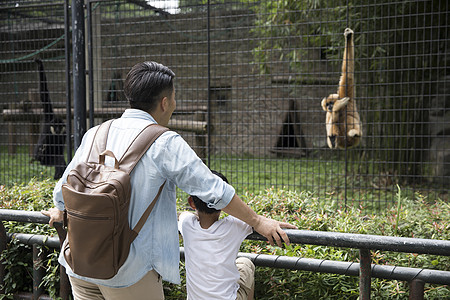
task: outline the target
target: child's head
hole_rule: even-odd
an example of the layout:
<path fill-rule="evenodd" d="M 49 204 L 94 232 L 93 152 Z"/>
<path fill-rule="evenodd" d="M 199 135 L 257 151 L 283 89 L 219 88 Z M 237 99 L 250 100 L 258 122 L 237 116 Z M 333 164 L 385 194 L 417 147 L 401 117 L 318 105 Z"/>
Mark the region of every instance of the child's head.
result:
<path fill-rule="evenodd" d="M 196 210 L 203 213 L 209 214 L 220 213 L 220 210 L 217 210 L 213 208 L 208 207 L 206 203 L 201 200 L 196 196 L 191 196 L 195 205 Z M 224 175 L 219 172 L 212 170 L 211 171 L 211 172 L 219 177 L 224 181 L 227 183 L 228 183 L 228 181 L 226 177 Z"/>

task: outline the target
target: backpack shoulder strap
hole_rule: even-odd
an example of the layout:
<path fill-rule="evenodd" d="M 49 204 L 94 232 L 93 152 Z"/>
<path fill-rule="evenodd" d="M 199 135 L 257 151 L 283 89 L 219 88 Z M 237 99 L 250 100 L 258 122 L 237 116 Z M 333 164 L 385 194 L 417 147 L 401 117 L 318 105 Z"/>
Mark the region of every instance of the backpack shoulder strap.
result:
<path fill-rule="evenodd" d="M 144 155 L 157 138 L 163 133 L 169 130 L 169 129 L 163 126 L 156 124 L 150 124 L 143 129 L 136 137 L 125 152 L 119 162 L 119 168 L 124 171 L 128 172 L 130 174 L 143 155 Z M 161 193 L 166 181 L 160 187 L 158 192 L 154 199 L 151 202 L 141 217 L 136 225 L 132 230 L 136 233 L 135 238 L 147 220 Z"/>
<path fill-rule="evenodd" d="M 101 124 L 97 130 L 94 137 L 89 153 L 88 157 L 87 162 L 98 162 L 99 156 L 106 148 L 107 139 L 109 130 L 114 119 L 111 119 Z"/>
<path fill-rule="evenodd" d="M 138 222 L 133 229 L 133 230 L 136 234 L 137 235 L 140 231 L 145 223 L 150 214 L 158 199 L 166 182 L 165 180 L 164 183 L 161 185 L 157 194 L 153 200 L 147 208 L 141 217 Z"/>
<path fill-rule="evenodd" d="M 119 161 L 119 165 L 120 169 L 130 174 L 143 155 L 144 155 L 156 139 L 163 133 L 169 130 L 169 129 L 163 126 L 156 124 L 150 124 L 145 127 L 136 137 L 132 142 L 125 152 L 122 157 Z"/>

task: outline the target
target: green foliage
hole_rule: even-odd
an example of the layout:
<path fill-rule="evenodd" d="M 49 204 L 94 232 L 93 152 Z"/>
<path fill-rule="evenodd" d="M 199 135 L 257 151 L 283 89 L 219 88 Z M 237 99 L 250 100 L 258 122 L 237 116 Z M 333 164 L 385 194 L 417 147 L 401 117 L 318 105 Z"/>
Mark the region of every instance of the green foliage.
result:
<path fill-rule="evenodd" d="M 409 237 L 446 240 L 450 239 L 450 220 L 444 216 L 450 215 L 450 204 L 440 200 L 430 204 L 418 193 L 415 199 L 407 199 L 398 194 L 400 205 L 391 207 L 384 213 L 373 215 L 366 215 L 362 207 L 343 207 L 328 199 L 319 199 L 311 193 L 276 190 L 272 188 L 256 194 L 246 194 L 243 198 L 258 213 L 272 218 L 289 222 L 296 225 L 303 230 L 312 230 Z M 359 291 L 358 286 L 358 278 L 331 274 L 263 268 L 256 268 L 257 299 L 357 299 Z M 282 249 L 252 241 L 245 241 L 241 251 L 341 261 L 359 261 L 359 250 L 309 245 L 291 245 Z M 373 263 L 407 267 L 450 270 L 450 257 L 391 252 L 372 251 Z M 408 299 L 408 287 L 407 283 L 390 280 L 372 279 L 372 299 Z M 426 285 L 425 292 L 425 299 L 442 299 L 449 291 L 448 286 Z"/>
<path fill-rule="evenodd" d="M 59 276 L 60 266 L 58 262 L 59 251 L 56 249 L 52 249 L 50 253 L 48 254 L 48 258 L 44 265 L 46 269 L 46 275 L 44 276 L 41 284 L 46 288 L 47 292 L 52 299 L 60 299 L 59 294 L 60 277 Z"/>
<path fill-rule="evenodd" d="M 32 283 L 32 250 L 30 246 L 22 244 L 14 240 L 8 244 L 8 249 L 1 254 L 2 261 L 5 266 L 5 272 L 4 285 L 5 295 L 1 295 L 0 299 L 12 299 L 12 293 L 19 291 L 31 292 L 33 284 Z"/>
<path fill-rule="evenodd" d="M 24 184 L 16 184 L 8 187 L 0 186 L 0 208 L 22 210 L 35 211 L 40 210 L 52 204 L 52 195 L 55 181 L 50 179 L 39 181 L 34 178 Z"/>
<path fill-rule="evenodd" d="M 264 1 L 254 8 L 257 14 L 256 25 L 253 31 L 258 37 L 258 43 L 253 52 L 254 58 L 258 65 L 261 73 L 272 73 L 271 64 L 277 61 L 288 61 L 292 71 L 298 74 L 303 74 L 307 67 L 307 62 L 308 48 L 312 47 L 325 49 L 328 54 L 336 55 L 336 48 L 343 45 L 340 33 L 335 30 L 341 27 L 343 33 L 346 12 L 345 1 L 336 1 L 308 0 L 302 1 L 288 0 L 286 1 Z M 322 20 L 326 22 L 317 22 L 317 20 Z"/>
<path fill-rule="evenodd" d="M 443 201 L 430 202 L 422 195 L 416 194 L 414 199 L 406 198 L 399 190 L 397 204 L 387 209 L 385 213 L 375 215 L 364 213 L 364 207 L 344 207 L 329 199 L 321 199 L 310 192 L 300 192 L 271 188 L 262 191 L 242 194 L 242 198 L 259 214 L 294 224 L 300 229 L 309 230 L 371 234 L 446 240 L 450 240 L 450 205 Z M 359 291 L 358 286 L 358 278 L 342 275 L 257 267 L 255 276 L 257 299 L 357 299 Z M 240 251 L 246 252 L 342 261 L 358 261 L 359 253 L 357 249 L 349 249 L 311 245 L 295 244 L 281 248 L 271 246 L 264 242 L 252 241 L 244 241 Z M 32 180 L 26 184 L 16 185 L 9 187 L 0 187 L 0 208 L 33 210 L 38 211 L 52 206 L 51 198 L 54 180 L 41 181 Z M 5 252 L 1 254 L 5 264 L 6 272 L 5 285 L 6 295 L 1 295 L 0 299 L 11 299 L 13 293 L 20 291 L 31 291 L 31 282 L 32 266 L 31 247 L 12 240 Z M 407 267 L 446 270 L 450 270 L 450 258 L 443 256 L 375 251 L 371 251 L 373 263 Z M 372 299 L 408 299 L 408 283 L 393 280 L 372 279 Z M 59 270 L 57 260 L 58 250 L 44 249 L 48 253 L 46 261 L 42 262 L 47 271 L 43 284 L 48 295 L 55 299 L 59 293 Z M 7 231 L 54 235 L 55 231 L 46 225 L 37 225 L 12 222 L 4 222 Z M 182 285 L 164 284 L 166 299 L 184 299 L 186 295 L 184 262 L 181 262 Z M 425 299 L 443 299 L 450 291 L 448 286 L 430 285 L 426 284 L 425 289 Z M 186 199 L 178 199 L 178 211 L 186 210 Z"/>
<path fill-rule="evenodd" d="M 13 239 L 8 245 L 7 250 L 2 253 L 2 260 L 5 266 L 5 295 L 1 295 L 0 299 L 12 299 L 12 294 L 21 291 L 32 291 L 32 276 L 33 268 L 32 247 Z M 0 208 L 7 209 L 37 211 L 48 208 L 52 206 L 52 192 L 54 187 L 55 181 L 50 179 L 42 181 L 32 180 L 25 184 L 19 184 L 8 187 L 0 186 Z M 43 262 L 43 266 L 47 269 L 47 273 L 42 283 L 46 289 L 46 293 L 52 296 L 53 300 L 59 293 L 59 272 L 57 256 L 53 250 L 44 247 L 39 250 L 48 253 L 47 260 Z M 3 222 L 7 232 L 28 233 L 53 236 L 56 235 L 56 231 L 48 225 L 12 222 Z"/>

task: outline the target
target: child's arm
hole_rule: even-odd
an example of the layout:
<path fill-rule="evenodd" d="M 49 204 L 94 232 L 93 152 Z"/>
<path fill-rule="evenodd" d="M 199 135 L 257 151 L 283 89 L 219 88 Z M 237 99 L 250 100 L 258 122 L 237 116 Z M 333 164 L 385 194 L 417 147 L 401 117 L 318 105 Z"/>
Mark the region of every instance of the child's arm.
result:
<path fill-rule="evenodd" d="M 183 211 L 181 212 L 177 212 L 178 217 L 178 221 L 181 222 L 189 215 L 194 213 L 192 212 L 187 211 Z"/>
<path fill-rule="evenodd" d="M 186 217 L 188 217 L 189 214 L 193 214 L 192 213 L 187 211 L 182 211 L 184 212 L 180 212 L 176 213 L 178 214 L 178 230 L 181 234 L 182 232 L 183 222 Z"/>

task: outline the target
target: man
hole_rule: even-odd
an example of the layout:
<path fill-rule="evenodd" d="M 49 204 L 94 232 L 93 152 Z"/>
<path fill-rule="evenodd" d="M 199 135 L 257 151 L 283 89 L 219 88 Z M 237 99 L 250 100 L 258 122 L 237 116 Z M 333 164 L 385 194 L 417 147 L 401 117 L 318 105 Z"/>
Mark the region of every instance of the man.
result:
<path fill-rule="evenodd" d="M 184 140 L 176 132 L 168 131 L 160 136 L 141 159 L 131 174 L 132 193 L 130 202 L 129 221 L 131 228 L 135 226 L 142 213 L 158 192 L 159 187 L 166 181 L 160 196 L 150 216 L 131 246 L 128 258 L 117 274 L 113 278 L 105 280 L 84 277 L 74 274 L 61 254 L 58 260 L 67 270 L 75 299 L 164 299 L 161 278 L 172 283 L 179 283 L 179 248 L 176 205 L 176 185 L 187 193 L 194 195 L 207 202 L 208 206 L 225 212 L 247 223 L 274 244 L 274 240 L 280 247 L 283 241 L 289 244 L 289 239 L 281 227 L 295 228 L 295 226 L 269 219 L 258 215 L 243 202 L 236 194 L 234 188 L 212 173 Z M 145 62 L 135 65 L 129 72 L 124 84 L 124 91 L 131 108 L 126 110 L 121 117 L 112 123 L 108 136 L 106 148 L 114 153 L 117 157 L 121 157 L 132 140 L 148 124 L 157 123 L 166 127 L 176 107 L 174 81 L 175 74 L 167 67 L 155 62 Z M 88 150 L 92 143 L 96 127 L 86 132 L 81 144 L 54 190 L 54 202 L 56 207 L 44 212 L 50 219 L 50 225 L 63 219 L 64 202 L 60 187 L 65 183 L 68 172 L 78 163 L 87 159 Z M 105 163 L 111 165 L 111 160 Z"/>

